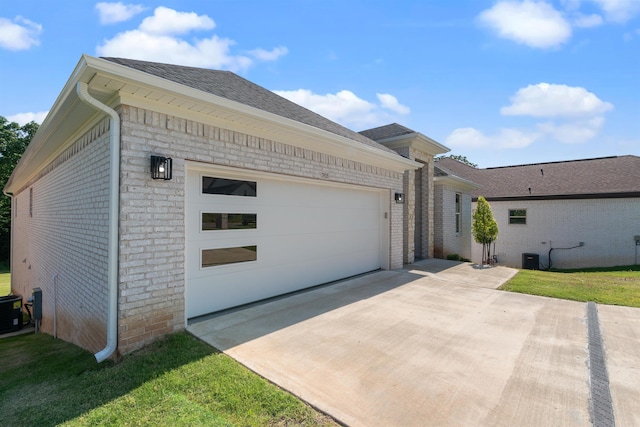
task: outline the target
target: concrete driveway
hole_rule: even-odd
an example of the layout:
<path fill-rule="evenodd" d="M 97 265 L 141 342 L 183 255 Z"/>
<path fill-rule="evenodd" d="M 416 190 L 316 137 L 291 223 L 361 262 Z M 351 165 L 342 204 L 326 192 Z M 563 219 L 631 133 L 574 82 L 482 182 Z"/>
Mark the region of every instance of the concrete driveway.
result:
<path fill-rule="evenodd" d="M 640 426 L 640 310 L 621 307 L 597 306 L 610 382 L 611 398 L 604 404 L 598 394 L 592 399 L 592 384 L 607 383 L 592 375 L 589 342 L 586 304 L 504 292 L 494 289 L 515 274 L 516 270 L 500 267 L 477 269 L 473 265 L 440 260 L 425 260 L 400 271 L 382 271 L 195 322 L 188 327 L 189 331 L 261 375 L 349 426 L 567 426 L 614 425 L 606 418 L 612 407 L 617 426 Z M 597 415 L 604 408 L 604 418 Z"/>

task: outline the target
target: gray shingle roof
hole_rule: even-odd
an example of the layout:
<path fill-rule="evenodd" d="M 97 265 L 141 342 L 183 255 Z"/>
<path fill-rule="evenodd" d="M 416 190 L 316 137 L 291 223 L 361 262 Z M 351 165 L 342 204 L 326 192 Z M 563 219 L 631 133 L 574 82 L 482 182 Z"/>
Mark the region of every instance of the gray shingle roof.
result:
<path fill-rule="evenodd" d="M 473 192 L 474 197 L 481 195 L 488 199 L 519 197 L 520 198 L 562 198 L 596 196 L 613 197 L 627 195 L 640 198 L 640 157 L 629 155 L 600 158 L 531 164 L 481 169 L 475 168 L 449 158 L 440 158 L 436 164 L 445 167 L 461 177 L 479 184 L 481 188 Z"/>
<path fill-rule="evenodd" d="M 121 58 L 103 57 L 103 59 L 159 77 L 249 106 L 312 126 L 384 151 L 397 154 L 392 150 L 379 144 L 367 137 L 349 129 L 280 96 L 229 71 L 215 70 Z"/>
<path fill-rule="evenodd" d="M 390 124 L 362 131 L 359 133 L 375 141 L 379 141 L 385 139 L 403 135 L 416 133 L 416 131 L 405 127 L 396 123 Z"/>
<path fill-rule="evenodd" d="M 438 177 L 455 176 L 453 172 L 446 168 L 436 162 L 436 164 L 434 164 L 434 177 Z"/>

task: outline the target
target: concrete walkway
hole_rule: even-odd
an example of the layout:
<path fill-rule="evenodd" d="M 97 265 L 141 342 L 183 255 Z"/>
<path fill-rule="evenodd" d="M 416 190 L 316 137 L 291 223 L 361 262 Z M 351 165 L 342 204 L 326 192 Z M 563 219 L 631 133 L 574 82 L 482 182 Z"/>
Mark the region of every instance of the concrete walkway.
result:
<path fill-rule="evenodd" d="M 399 271 L 382 271 L 215 317 L 189 325 L 188 330 L 266 378 L 349 426 L 591 426 L 586 304 L 498 291 L 494 289 L 515 274 L 516 270 L 500 267 L 480 269 L 471 265 L 439 260 L 426 260 Z M 602 333 L 611 383 L 611 396 L 618 426 L 640 425 L 640 310 L 620 307 L 597 306 L 601 317 Z"/>

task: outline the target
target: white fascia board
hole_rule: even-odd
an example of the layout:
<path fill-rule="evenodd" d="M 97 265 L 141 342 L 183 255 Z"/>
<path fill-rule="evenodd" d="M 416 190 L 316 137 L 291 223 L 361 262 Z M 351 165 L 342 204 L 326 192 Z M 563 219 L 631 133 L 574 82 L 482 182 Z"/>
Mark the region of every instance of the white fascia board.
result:
<path fill-rule="evenodd" d="M 65 149 L 64 144 L 69 138 L 64 140 L 53 138 L 56 133 L 65 133 L 64 127 L 72 123 L 75 115 L 71 114 L 72 110 L 82 109 L 89 111 L 91 110 L 79 101 L 75 91 L 78 80 L 86 82 L 91 78 L 87 73 L 86 56 L 83 55 L 76 66 L 43 122 L 38 129 L 6 184 L 4 191 L 11 194 L 17 191 Z M 96 117 L 95 110 L 88 113 Z"/>
<path fill-rule="evenodd" d="M 98 74 L 135 86 L 145 87 L 167 92 L 177 97 L 191 100 L 197 103 L 209 105 L 249 117 L 253 120 L 259 120 L 276 130 L 288 132 L 293 136 L 304 136 L 314 141 L 322 141 L 321 146 L 315 145 L 313 149 L 327 154 L 331 154 L 401 173 L 407 170 L 419 169 L 421 164 L 402 157 L 317 128 L 233 101 L 102 59 L 84 54 L 80 59 L 75 68 L 6 184 L 4 191 L 11 194 L 19 190 L 48 164 L 65 150 L 80 131 L 86 131 L 86 125 L 78 123 L 75 133 L 69 130 L 76 121 L 78 116 L 70 111 L 81 111 L 91 115 L 90 120 L 84 120 L 93 123 L 99 114 L 79 102 L 75 90 L 77 83 L 81 81 L 90 84 L 91 79 Z M 181 109 L 192 117 L 197 112 Z M 92 88 L 102 93 L 109 92 L 102 88 Z M 113 99 L 117 99 L 118 92 L 113 91 Z M 127 94 L 120 94 L 124 99 Z M 207 115 L 200 114 L 203 118 Z"/>
<path fill-rule="evenodd" d="M 449 148 L 430 138 L 418 132 L 413 132 L 415 133 L 406 134 L 380 140 L 376 141 L 392 149 L 397 148 L 413 147 L 418 150 L 433 156 L 446 153 L 450 151 Z"/>
<path fill-rule="evenodd" d="M 99 58 L 86 57 L 87 63 L 100 74 L 133 86 L 138 86 L 168 93 L 178 98 L 187 99 L 199 104 L 213 105 L 233 113 L 243 115 L 280 131 L 284 129 L 298 136 L 291 141 L 298 141 L 301 135 L 323 142 L 322 146 L 314 145 L 313 149 L 328 154 L 343 157 L 352 153 L 346 158 L 399 172 L 421 168 L 421 164 L 405 158 L 396 154 L 387 152 L 330 132 L 256 108 L 190 87 L 137 70 Z M 121 101 L 142 102 L 143 98 L 120 93 Z M 198 112 L 182 109 L 192 117 Z M 175 112 L 179 113 L 180 107 L 173 107 Z M 156 107 L 161 103 L 155 102 Z M 206 114 L 199 114 L 204 118 Z"/>
<path fill-rule="evenodd" d="M 434 184 L 438 184 L 449 185 L 459 188 L 462 190 L 470 190 L 470 191 L 478 189 L 482 186 L 476 183 L 454 175 L 449 175 L 447 176 L 440 176 L 434 177 Z"/>

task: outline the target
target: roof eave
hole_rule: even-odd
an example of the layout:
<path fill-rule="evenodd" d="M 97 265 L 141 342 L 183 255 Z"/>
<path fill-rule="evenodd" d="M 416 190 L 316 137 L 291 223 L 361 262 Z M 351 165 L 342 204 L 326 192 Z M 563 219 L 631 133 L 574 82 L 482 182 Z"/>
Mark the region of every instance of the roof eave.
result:
<path fill-rule="evenodd" d="M 450 149 L 429 137 L 418 132 L 409 133 L 379 140 L 377 142 L 393 149 L 408 147 L 412 147 L 420 151 L 433 156 L 446 153 L 450 151 Z"/>
<path fill-rule="evenodd" d="M 81 81 L 89 84 L 91 89 L 100 91 L 104 98 L 120 99 L 127 98 L 127 94 L 122 94 L 104 87 L 91 86 L 91 81 L 97 74 L 119 80 L 131 85 L 140 85 L 161 90 L 202 103 L 213 104 L 217 107 L 261 121 L 274 129 L 285 130 L 298 137 L 302 135 L 315 141 L 322 140 L 330 154 L 343 155 L 351 159 L 396 172 L 419 169 L 422 165 L 399 155 L 381 150 L 330 132 L 193 88 L 122 65 L 86 54 L 82 56 L 55 102 L 5 186 L 4 192 L 13 193 L 19 190 L 62 151 L 73 133 L 69 131 L 73 124 L 80 126 L 80 118 L 89 114 L 96 116 L 95 112 L 77 101 L 76 89 L 77 83 Z M 68 114 L 71 107 L 84 112 L 81 116 Z M 294 143 L 296 138 L 290 138 Z"/>
<path fill-rule="evenodd" d="M 478 184 L 463 178 L 453 175 L 446 176 L 440 176 L 434 177 L 434 183 L 437 184 L 449 185 L 462 189 L 460 190 L 473 191 L 478 189 L 482 187 Z"/>
<path fill-rule="evenodd" d="M 57 139 L 61 146 L 65 141 L 59 141 L 65 132 L 64 126 L 69 127 L 75 119 L 80 119 L 77 115 L 67 113 L 72 108 L 79 108 L 94 114 L 96 113 L 83 104 L 76 105 L 77 98 L 76 89 L 77 83 L 81 81 L 88 82 L 91 78 L 87 61 L 88 56 L 82 55 L 74 70 L 36 133 L 29 144 L 4 187 L 4 192 L 11 194 L 20 189 L 39 172 L 38 168 L 41 169 L 59 154 L 61 148 L 51 143 L 51 139 Z"/>

